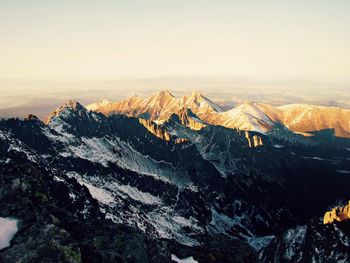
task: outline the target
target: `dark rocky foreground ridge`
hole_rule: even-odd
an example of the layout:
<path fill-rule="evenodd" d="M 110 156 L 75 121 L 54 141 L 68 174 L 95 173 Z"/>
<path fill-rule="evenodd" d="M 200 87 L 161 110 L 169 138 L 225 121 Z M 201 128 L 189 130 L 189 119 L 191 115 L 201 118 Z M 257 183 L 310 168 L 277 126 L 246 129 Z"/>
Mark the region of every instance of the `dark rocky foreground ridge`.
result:
<path fill-rule="evenodd" d="M 247 133 L 251 137 L 255 135 L 262 138 L 263 144 L 258 147 L 250 147 L 246 133 L 217 126 L 208 126 L 198 131 L 192 130 L 182 124 L 176 115 L 161 126 L 175 137 L 187 139 L 182 143 L 161 140 L 148 131 L 136 118 L 114 115 L 109 117 L 88 111 L 78 103 L 70 102 L 64 106 L 45 124 L 33 116 L 24 120 L 12 119 L 0 121 L 0 217 L 12 217 L 19 220 L 19 230 L 11 241 L 11 246 L 0 251 L 0 261 L 7 262 L 171 262 L 171 253 L 180 258 L 192 257 L 200 262 L 349 262 L 350 233 L 347 222 L 328 225 L 323 225 L 320 219 L 325 211 L 337 202 L 350 199 L 350 178 L 345 171 L 350 171 L 348 142 L 310 141 L 295 135 L 282 127 L 269 134 Z"/>
<path fill-rule="evenodd" d="M 205 246 L 200 246 L 194 249 L 166 240 L 153 239 L 126 225 L 114 223 L 106 218 L 100 211 L 97 201 L 92 198 L 87 188 L 78 184 L 75 179 L 69 179 L 65 182 L 53 180 L 54 176 L 65 176 L 58 173 L 54 174 L 30 164 L 17 165 L 11 162 L 1 165 L 0 179 L 1 185 L 0 207 L 0 217 L 16 217 L 19 221 L 19 231 L 11 242 L 11 247 L 3 249 L 0 253 L 0 262 L 170 262 L 171 252 L 175 251 L 180 255 L 191 253 L 208 262 L 212 260 L 208 256 L 207 252 L 212 250 L 211 257 L 220 261 L 230 257 L 235 262 L 256 262 L 256 256 L 252 249 L 243 242 L 231 240 L 223 237 L 209 240 Z M 76 198 L 73 203 L 68 193 L 74 193 Z"/>

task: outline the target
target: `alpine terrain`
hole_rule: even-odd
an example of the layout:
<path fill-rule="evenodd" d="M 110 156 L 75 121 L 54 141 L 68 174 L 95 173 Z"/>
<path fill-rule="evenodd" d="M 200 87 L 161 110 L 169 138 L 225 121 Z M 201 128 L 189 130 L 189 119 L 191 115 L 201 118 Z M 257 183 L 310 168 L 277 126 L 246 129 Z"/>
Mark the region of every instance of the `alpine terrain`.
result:
<path fill-rule="evenodd" d="M 223 262 L 350 262 L 350 215 L 349 210 L 350 190 L 350 109 L 299 104 L 279 106 L 252 102 L 246 102 L 228 110 L 198 92 L 179 98 L 165 90 L 146 98 L 135 96 L 119 102 L 101 101 L 85 106 L 71 99 L 54 111 L 43 121 L 30 114 L 25 118 L 0 119 L 0 227 L 5 226 L 0 232 L 0 262 Z"/>

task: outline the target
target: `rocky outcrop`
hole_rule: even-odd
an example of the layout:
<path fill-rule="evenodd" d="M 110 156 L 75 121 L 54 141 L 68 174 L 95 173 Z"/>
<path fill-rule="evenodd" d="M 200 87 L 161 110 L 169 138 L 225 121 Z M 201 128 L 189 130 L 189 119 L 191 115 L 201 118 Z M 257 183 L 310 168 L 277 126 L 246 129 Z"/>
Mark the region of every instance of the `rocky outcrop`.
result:
<path fill-rule="evenodd" d="M 205 125 L 199 118 L 192 113 L 192 111 L 186 108 L 181 108 L 177 113 L 177 114 L 179 117 L 181 124 L 192 129 L 193 130 L 199 130 L 206 126 Z"/>
<path fill-rule="evenodd" d="M 152 121 L 148 119 L 145 119 L 139 118 L 139 122 L 150 132 L 159 138 L 160 138 L 166 141 L 170 141 L 171 137 L 169 133 L 164 129 Z"/>
<path fill-rule="evenodd" d="M 254 147 L 258 147 L 263 145 L 263 142 L 261 137 L 257 135 L 252 135 L 248 132 L 246 130 L 245 134 L 245 138 L 247 139 L 249 147 L 251 148 Z"/>
<path fill-rule="evenodd" d="M 350 234 L 348 221 L 340 224 L 341 225 L 330 224 L 332 225 L 325 225 L 317 219 L 312 219 L 305 224 L 306 225 L 297 226 L 275 236 L 267 246 L 260 251 L 260 258 L 262 262 L 277 263 L 283 262 L 287 263 L 302 262 L 312 263 L 313 262 L 325 263 L 332 262 L 349 262 L 350 258 Z"/>
<path fill-rule="evenodd" d="M 59 115 L 64 111 L 67 109 L 70 109 L 76 111 L 81 110 L 79 111 L 84 111 L 84 107 L 81 104 L 74 100 L 68 100 L 60 107 L 51 112 L 51 113 L 47 118 L 45 121 L 46 124 L 49 124 L 53 118 L 54 118 Z"/>
<path fill-rule="evenodd" d="M 324 224 L 330 224 L 334 222 L 334 221 L 341 222 L 350 219 L 350 200 L 349 203 L 343 207 L 336 207 L 332 209 L 332 210 L 325 213 L 323 221 Z"/>
<path fill-rule="evenodd" d="M 39 121 L 39 119 L 36 115 L 30 114 L 28 114 L 24 119 L 25 121 L 29 121 L 34 120 Z"/>
<path fill-rule="evenodd" d="M 190 141 L 188 139 L 184 138 L 178 138 L 175 140 L 175 144 L 179 144 L 184 143 Z"/>

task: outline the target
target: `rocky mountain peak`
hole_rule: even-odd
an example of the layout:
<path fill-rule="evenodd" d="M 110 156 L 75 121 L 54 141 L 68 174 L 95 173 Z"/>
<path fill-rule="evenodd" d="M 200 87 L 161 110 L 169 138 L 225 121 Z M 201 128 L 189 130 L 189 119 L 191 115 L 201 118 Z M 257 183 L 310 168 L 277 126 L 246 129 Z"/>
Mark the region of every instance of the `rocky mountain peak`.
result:
<path fill-rule="evenodd" d="M 32 114 L 28 114 L 24 119 L 26 121 L 39 121 L 39 119 L 36 115 Z"/>
<path fill-rule="evenodd" d="M 63 114 L 65 114 L 65 115 L 69 112 L 86 112 L 86 108 L 78 102 L 75 100 L 71 100 L 66 101 L 63 105 L 53 111 L 52 112 L 48 117 L 45 122 L 47 124 L 49 124 L 53 118 L 54 118 Z"/>
<path fill-rule="evenodd" d="M 168 90 L 163 90 L 158 93 L 158 94 L 162 96 L 169 96 L 174 97 L 174 95 Z"/>
<path fill-rule="evenodd" d="M 163 90 L 159 92 L 154 94 L 149 97 L 150 100 L 159 100 L 157 101 L 166 100 L 171 100 L 175 99 L 175 97 L 172 93 L 171 94 L 169 90 Z"/>
<path fill-rule="evenodd" d="M 204 97 L 200 91 L 196 90 L 191 93 L 191 97 L 198 99 L 200 99 Z"/>
<path fill-rule="evenodd" d="M 350 202 L 349 200 L 348 204 L 343 207 L 336 207 L 332 209 L 332 210 L 325 213 L 324 218 L 323 220 L 324 224 L 330 224 L 334 222 L 335 221 L 339 222 L 343 221 L 348 220 L 350 219 Z"/>
<path fill-rule="evenodd" d="M 75 110 L 84 108 L 84 106 L 83 106 L 78 102 L 76 100 L 70 99 L 66 101 L 61 107 L 65 108 L 69 108 Z"/>
<path fill-rule="evenodd" d="M 220 106 L 213 102 L 198 91 L 193 91 L 190 96 L 184 96 L 182 100 L 184 105 L 188 108 L 191 108 L 197 115 L 197 110 L 203 111 L 201 113 L 207 114 L 213 111 L 217 112 L 221 112 L 223 111 Z"/>
<path fill-rule="evenodd" d="M 176 99 L 170 92 L 171 91 L 165 90 L 163 90 L 159 92 L 152 95 L 147 99 L 143 102 L 147 104 L 154 103 L 168 102 Z"/>
<path fill-rule="evenodd" d="M 134 96 L 125 100 L 104 105 L 101 102 L 92 104 L 86 107 L 90 110 L 102 113 L 106 115 L 119 114 L 136 117 L 147 116 L 158 123 L 165 123 L 173 113 L 178 114 L 182 108 L 189 108 L 199 119 L 208 124 L 222 126 L 227 128 L 264 133 L 271 131 L 276 124 L 280 123 L 289 129 L 295 132 L 306 134 L 311 131 L 321 131 L 327 129 L 334 129 L 336 137 L 350 138 L 350 133 L 348 124 L 350 119 L 350 110 L 333 107 L 315 106 L 304 104 L 296 104 L 281 106 L 274 106 L 269 104 L 251 101 L 246 101 L 225 112 L 219 105 L 208 98 L 198 91 L 194 91 L 190 94 L 179 98 L 174 97 L 172 93 L 168 90 L 163 90 L 145 99 Z M 68 103 L 68 105 L 74 105 L 74 103 Z"/>

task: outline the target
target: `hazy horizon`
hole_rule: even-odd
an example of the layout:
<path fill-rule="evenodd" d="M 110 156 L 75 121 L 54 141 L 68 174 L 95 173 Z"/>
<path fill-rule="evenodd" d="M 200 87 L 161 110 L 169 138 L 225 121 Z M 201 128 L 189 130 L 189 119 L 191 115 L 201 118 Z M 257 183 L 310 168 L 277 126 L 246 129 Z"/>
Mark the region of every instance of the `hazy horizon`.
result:
<path fill-rule="evenodd" d="M 342 0 L 330 1 L 284 1 L 270 0 L 262 2 L 257 0 L 243 1 L 224 1 L 214 2 L 205 0 L 173 1 L 146 0 L 134 1 L 56 1 L 28 0 L 13 1 L 3 0 L 0 5 L 0 58 L 0 116 L 21 116 L 29 111 L 43 116 L 69 98 L 74 98 L 85 104 L 104 99 L 115 101 L 136 94 L 143 96 L 165 89 L 171 90 L 177 96 L 198 89 L 214 100 L 229 105 L 241 100 L 251 100 L 275 104 L 310 103 L 350 108 L 350 15 L 350 2 Z"/>
<path fill-rule="evenodd" d="M 251 101 L 268 103 L 274 105 L 282 105 L 294 103 L 307 103 L 316 105 L 331 106 L 350 108 L 350 96 L 348 92 L 349 84 L 325 83 L 315 81 L 293 80 L 264 80 L 237 78 L 156 78 L 124 79 L 105 81 L 20 81 L 0 80 L 0 86 L 3 90 L 0 99 L 0 117 L 23 117 L 29 113 L 37 114 L 43 120 L 52 110 L 60 106 L 68 99 L 74 99 L 85 105 L 101 100 L 120 101 L 136 94 L 141 97 L 146 97 L 161 90 L 168 90 L 176 96 L 182 96 L 193 91 L 199 91 L 212 100 L 228 109 L 244 101 Z"/>

